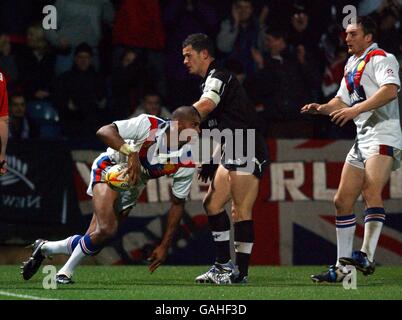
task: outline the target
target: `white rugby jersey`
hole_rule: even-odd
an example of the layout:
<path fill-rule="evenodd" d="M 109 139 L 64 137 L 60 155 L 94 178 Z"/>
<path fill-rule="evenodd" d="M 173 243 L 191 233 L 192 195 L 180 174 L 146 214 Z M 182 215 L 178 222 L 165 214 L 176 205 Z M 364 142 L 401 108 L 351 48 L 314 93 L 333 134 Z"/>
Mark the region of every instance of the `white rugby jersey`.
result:
<path fill-rule="evenodd" d="M 177 198 L 185 199 L 189 194 L 193 176 L 196 171 L 195 165 L 191 160 L 191 147 L 187 144 L 185 145 L 176 152 L 171 152 L 163 153 L 161 148 L 159 148 L 163 134 L 169 126 L 169 122 L 157 117 L 150 115 L 144 114 L 127 120 L 115 121 L 114 123 L 117 127 L 120 135 L 126 142 L 133 146 L 135 151 L 138 152 L 141 165 L 141 169 L 146 180 L 153 179 L 166 175 L 173 178 L 172 191 Z M 105 154 L 114 162 L 118 163 L 127 162 L 127 157 L 112 148 L 108 148 Z M 148 153 L 149 150 L 154 153 L 149 160 Z M 171 158 L 179 163 L 170 163 Z M 180 156 L 186 154 L 185 158 Z"/>
<path fill-rule="evenodd" d="M 377 44 L 373 43 L 364 53 L 361 57 L 357 58 L 354 56 L 350 57 L 345 67 L 345 72 L 339 89 L 336 96 L 349 106 L 352 106 L 369 98 L 377 92 L 381 86 L 388 84 L 394 84 L 398 86 L 400 91 L 399 65 L 394 55 L 390 54 L 379 48 Z M 398 97 L 384 106 L 360 114 L 354 119 L 357 129 L 357 140 L 359 145 L 385 144 L 402 150 L 402 136 L 399 115 L 399 108 Z"/>

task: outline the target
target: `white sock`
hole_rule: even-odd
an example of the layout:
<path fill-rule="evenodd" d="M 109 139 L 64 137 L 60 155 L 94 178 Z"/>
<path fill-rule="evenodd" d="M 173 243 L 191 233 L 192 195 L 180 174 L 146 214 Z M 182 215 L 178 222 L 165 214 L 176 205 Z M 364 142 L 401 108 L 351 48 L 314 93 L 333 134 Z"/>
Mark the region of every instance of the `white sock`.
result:
<path fill-rule="evenodd" d="M 381 232 L 383 224 L 385 221 L 385 211 L 383 207 L 372 207 L 366 209 L 364 213 L 365 215 L 365 228 L 363 244 L 361 250 L 361 251 L 366 253 L 368 258 L 371 262 L 374 260 L 374 256 L 377 245 Z"/>
<path fill-rule="evenodd" d="M 66 263 L 57 273 L 58 274 L 64 274 L 70 277 L 73 275 L 75 269 L 85 257 L 86 255 L 82 250 L 80 245 L 77 245 L 74 250 L 70 257 Z"/>
<path fill-rule="evenodd" d="M 356 218 L 354 214 L 346 216 L 337 216 L 336 219 L 337 248 L 337 259 L 336 266 L 340 266 L 339 258 L 344 257 L 351 257 L 353 249 L 353 243 L 356 226 Z"/>
<path fill-rule="evenodd" d="M 361 251 L 366 253 L 368 258 L 371 262 L 373 261 L 375 252 L 377 245 L 381 232 L 383 224 L 382 222 L 376 221 L 369 221 L 371 222 L 366 222 L 365 225 L 364 238 L 362 246 Z"/>
<path fill-rule="evenodd" d="M 46 256 L 50 256 L 58 254 L 70 255 L 72 250 L 72 242 L 74 238 L 79 237 L 80 239 L 80 236 L 76 235 L 67 238 L 63 240 L 55 241 L 47 241 L 41 248 L 41 252 Z"/>

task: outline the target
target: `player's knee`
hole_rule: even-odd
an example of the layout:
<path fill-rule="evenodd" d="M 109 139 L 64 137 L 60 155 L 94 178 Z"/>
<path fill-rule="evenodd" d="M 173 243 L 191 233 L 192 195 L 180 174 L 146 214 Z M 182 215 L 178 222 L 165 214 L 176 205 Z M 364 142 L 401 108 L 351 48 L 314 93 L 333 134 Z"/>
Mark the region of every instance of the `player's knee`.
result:
<path fill-rule="evenodd" d="M 206 197 L 203 202 L 203 206 L 205 211 L 207 214 L 207 215 L 214 214 L 221 212 L 224 210 L 223 208 L 212 203 L 208 197 Z"/>
<path fill-rule="evenodd" d="M 248 208 L 243 207 L 238 205 L 232 205 L 232 217 L 234 222 L 238 222 L 246 220 L 251 220 L 252 218 L 252 210 Z"/>
<path fill-rule="evenodd" d="M 333 201 L 334 204 L 337 210 L 346 210 L 353 206 L 353 203 L 348 198 L 337 193 L 334 198 Z"/>

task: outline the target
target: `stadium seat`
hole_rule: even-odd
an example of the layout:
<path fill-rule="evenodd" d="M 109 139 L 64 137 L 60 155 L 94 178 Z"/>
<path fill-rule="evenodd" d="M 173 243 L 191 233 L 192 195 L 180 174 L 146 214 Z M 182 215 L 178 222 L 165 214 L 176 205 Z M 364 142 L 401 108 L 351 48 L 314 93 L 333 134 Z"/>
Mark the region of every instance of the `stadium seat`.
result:
<path fill-rule="evenodd" d="M 27 110 L 28 117 L 33 120 L 39 128 L 40 138 L 44 138 L 48 139 L 57 138 L 61 137 L 61 132 L 59 124 L 60 119 L 57 110 L 53 107 L 51 103 L 46 101 L 35 100 L 28 103 Z"/>

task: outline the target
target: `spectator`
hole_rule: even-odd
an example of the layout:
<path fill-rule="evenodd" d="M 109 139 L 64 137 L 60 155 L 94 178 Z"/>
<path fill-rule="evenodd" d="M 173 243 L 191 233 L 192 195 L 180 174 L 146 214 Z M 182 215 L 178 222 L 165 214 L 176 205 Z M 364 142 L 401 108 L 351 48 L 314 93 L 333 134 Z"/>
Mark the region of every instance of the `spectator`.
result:
<path fill-rule="evenodd" d="M 78 46 L 75 52 L 74 66 L 68 71 L 61 75 L 57 82 L 56 95 L 56 105 L 60 115 L 61 124 L 65 135 L 69 137 L 78 137 L 95 135 L 96 130 L 101 126 L 105 119 L 105 109 L 106 105 L 105 92 L 105 85 L 102 77 L 97 73 L 92 65 L 92 49 L 88 44 L 84 43 Z"/>
<path fill-rule="evenodd" d="M 160 93 L 166 94 L 166 81 L 164 75 L 164 56 L 162 51 L 165 46 L 165 34 L 162 22 L 160 5 L 158 0 L 122 0 L 117 12 L 113 32 L 113 45 L 115 46 L 113 54 L 114 66 L 118 65 L 121 55 L 126 48 L 134 49 L 139 57 L 143 61 L 153 78 L 154 85 Z"/>
<path fill-rule="evenodd" d="M 363 16 L 372 14 L 376 12 L 380 12 L 383 10 L 388 8 L 393 9 L 402 6 L 402 0 L 361 0 L 359 4 L 358 11 L 360 16 Z"/>
<path fill-rule="evenodd" d="M 169 119 L 171 118 L 171 114 L 167 108 L 163 106 L 162 105 L 162 100 L 159 94 L 155 92 L 150 92 L 146 94 L 142 100 L 142 102 L 136 110 L 135 113 L 130 116 L 130 118 L 140 116 L 138 115 L 144 114 L 148 114 L 156 116 L 165 119 Z"/>
<path fill-rule="evenodd" d="M 57 10 L 57 18 L 58 30 L 50 30 L 46 32 L 46 36 L 52 46 L 56 47 L 58 51 L 56 63 L 56 75 L 60 75 L 61 73 L 70 69 L 74 62 L 74 53 L 77 46 L 81 43 L 85 42 L 91 47 L 93 54 L 93 62 L 95 67 L 98 67 L 99 56 L 98 47 L 99 42 L 102 36 L 101 27 L 103 22 L 112 24 L 114 16 L 114 11 L 112 3 L 108 0 L 58 0 L 54 3 Z"/>
<path fill-rule="evenodd" d="M 21 0 L 0 0 L 0 34 L 4 33 L 10 36 L 14 41 L 22 43 L 27 29 L 32 21 L 32 16 L 35 10 L 35 3 L 40 0 L 33 1 Z"/>
<path fill-rule="evenodd" d="M 241 62 L 248 75 L 255 71 L 255 66 L 251 52 L 252 48 L 258 48 L 258 39 L 261 31 L 259 23 L 253 14 L 253 4 L 251 0 L 235 0 L 232 7 L 232 13 L 230 18 L 222 21 L 219 33 L 217 37 L 217 48 L 225 55 L 228 60 L 235 60 Z"/>
<path fill-rule="evenodd" d="M 189 75 L 183 63 L 181 42 L 190 34 L 195 33 L 215 34 L 218 26 L 218 19 L 215 9 L 204 0 L 171 0 L 165 9 L 163 15 L 167 38 L 166 45 L 166 71 L 168 87 L 168 93 L 167 97 L 168 105 L 188 105 L 198 98 L 199 94 L 199 80 L 194 77 Z"/>
<path fill-rule="evenodd" d="M 338 47 L 335 52 L 335 56 L 332 62 L 326 66 L 323 81 L 321 86 L 324 98 L 332 97 L 337 92 L 339 88 L 339 84 L 343 78 L 344 72 L 344 68 L 348 57 L 346 47 Z"/>
<path fill-rule="evenodd" d="M 37 137 L 38 133 L 38 129 L 35 125 L 27 116 L 26 112 L 27 110 L 25 97 L 21 94 L 18 93 L 11 95 L 9 99 L 10 101 L 9 105 L 10 109 L 9 122 L 9 137 L 15 139 L 26 139 L 33 138 Z"/>
<path fill-rule="evenodd" d="M 313 57 L 318 57 L 317 47 L 321 34 L 318 30 L 311 27 L 310 17 L 304 6 L 298 5 L 293 5 L 293 11 L 291 17 L 290 29 L 289 36 L 289 44 L 294 50 L 300 45 L 304 46 L 309 54 Z"/>
<path fill-rule="evenodd" d="M 111 82 L 112 90 L 112 105 L 114 118 L 119 119 L 126 119 L 133 111 L 136 107 L 136 102 L 141 96 L 144 89 L 150 81 L 141 59 L 135 51 L 131 49 L 126 49 L 122 54 L 119 65 L 114 68 L 112 72 Z"/>
<path fill-rule="evenodd" d="M 378 34 L 378 45 L 385 50 L 397 56 L 399 52 L 399 47 L 401 43 L 400 31 L 397 27 L 397 24 L 400 20 L 400 11 L 396 10 L 386 9 L 379 13 L 377 21 L 379 33 Z"/>
<path fill-rule="evenodd" d="M 27 33 L 27 49 L 22 52 L 18 59 L 18 64 L 21 84 L 28 100 L 37 99 L 41 100 L 49 98 L 51 89 L 52 82 L 55 76 L 54 72 L 55 58 L 44 35 L 44 30 L 40 24 L 29 26 Z"/>
<path fill-rule="evenodd" d="M 305 50 L 303 46 L 298 46 L 296 54 L 290 52 L 284 33 L 279 30 L 272 29 L 267 31 L 267 40 L 266 45 L 270 54 L 264 57 L 257 49 L 253 51 L 254 58 L 260 69 L 257 73 L 246 81 L 245 86 L 259 113 L 260 128 L 265 135 L 276 134 L 280 137 L 285 138 L 301 137 L 309 133 L 305 129 L 306 122 L 300 121 L 300 116 L 298 108 L 299 103 L 305 103 L 311 97 L 316 98 L 320 83 L 320 74 L 313 64 L 306 56 Z M 277 128 L 273 129 L 273 124 L 280 123 L 283 129 Z M 299 124 L 302 125 L 299 131 L 295 126 Z M 287 121 L 290 126 L 285 126 Z M 267 130 L 273 130 L 271 133 Z M 288 129 L 292 127 L 292 131 Z"/>
<path fill-rule="evenodd" d="M 0 73 L 1 71 L 7 80 L 8 88 L 11 91 L 16 84 L 18 79 L 18 70 L 15 56 L 12 51 L 9 36 L 5 34 L 0 34 Z"/>

